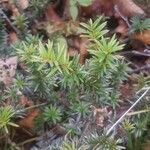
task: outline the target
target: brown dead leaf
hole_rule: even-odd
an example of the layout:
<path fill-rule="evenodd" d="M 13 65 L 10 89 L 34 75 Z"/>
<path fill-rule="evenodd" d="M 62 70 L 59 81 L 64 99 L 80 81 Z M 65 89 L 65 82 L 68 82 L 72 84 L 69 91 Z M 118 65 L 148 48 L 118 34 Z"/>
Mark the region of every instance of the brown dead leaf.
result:
<path fill-rule="evenodd" d="M 84 63 L 88 54 L 88 52 L 87 48 L 89 44 L 89 40 L 86 38 L 82 38 L 78 36 L 72 36 L 68 41 L 68 45 L 70 46 L 69 53 L 71 55 L 78 54 L 79 51 L 80 57 L 79 61 L 81 64 L 85 64 Z"/>
<path fill-rule="evenodd" d="M 37 109 L 35 109 L 33 110 L 27 114 L 27 117 L 23 118 L 25 119 L 20 120 L 18 124 L 20 125 L 18 126 L 29 129 L 33 129 L 34 127 L 34 120 L 39 114 L 39 110 Z"/>
<path fill-rule="evenodd" d="M 150 44 L 150 30 L 146 30 L 148 31 L 144 30 L 146 31 L 136 33 L 131 36 L 131 40 L 132 39 L 140 41 L 145 44 Z"/>
<path fill-rule="evenodd" d="M 60 32 L 66 36 L 72 35 L 77 33 L 79 25 L 79 22 L 75 21 L 77 22 L 69 21 L 60 21 L 62 22 L 58 22 L 48 23 L 44 25 L 49 36 L 51 36 L 53 33 Z"/>
<path fill-rule="evenodd" d="M 80 47 L 79 45 L 80 54 L 80 58 L 79 62 L 82 64 L 84 64 L 87 56 L 88 55 L 88 51 L 87 48 L 89 44 L 89 40 L 85 38 L 82 38 L 80 41 Z"/>
<path fill-rule="evenodd" d="M 96 125 L 102 127 L 104 126 L 104 121 L 111 113 L 110 111 L 109 113 L 106 107 L 104 108 L 96 108 L 95 106 L 91 106 L 92 112 L 93 110 L 93 115 Z"/>
<path fill-rule="evenodd" d="M 48 5 L 46 9 L 45 8 L 45 13 L 46 19 L 47 21 L 56 22 L 61 22 L 62 21 L 60 17 L 58 15 L 54 9 L 55 8 L 51 5 Z"/>
<path fill-rule="evenodd" d="M 143 150 L 150 150 L 150 141 L 148 141 L 145 145 L 144 143 Z"/>
<path fill-rule="evenodd" d="M 13 78 L 15 74 L 17 66 L 17 57 L 11 57 L 5 60 L 0 59 L 0 81 L 4 83 L 6 87 L 10 86 L 13 81 Z"/>
<path fill-rule="evenodd" d="M 21 106 L 28 107 L 33 106 L 33 101 L 29 100 L 26 96 L 22 95 L 20 99 L 20 104 Z"/>
<path fill-rule="evenodd" d="M 74 48 L 70 47 L 68 50 L 68 53 L 70 57 L 73 57 L 78 55 L 78 50 Z"/>
<path fill-rule="evenodd" d="M 119 20 L 119 24 L 115 30 L 115 32 L 120 34 L 121 35 L 121 39 L 122 38 L 126 37 L 128 33 L 128 29 L 127 25 L 123 20 Z"/>
<path fill-rule="evenodd" d="M 137 16 L 141 15 L 145 15 L 144 11 L 137 5 L 132 1 L 134 0 L 114 0 L 114 6 L 115 4 L 118 8 L 120 13 L 125 17 L 131 17 L 136 16 L 139 15 Z"/>
<path fill-rule="evenodd" d="M 127 83 L 127 84 L 121 86 L 120 89 L 121 94 L 120 99 L 123 101 L 127 101 L 131 99 L 135 93 L 134 94 L 134 89 L 132 85 L 132 84 Z"/>
<path fill-rule="evenodd" d="M 27 8 L 28 8 L 29 4 L 29 1 L 27 0 L 18 0 L 16 1 L 19 8 L 23 10 Z"/>
<path fill-rule="evenodd" d="M 19 12 L 18 9 L 14 3 L 14 1 L 12 0 L 0 0 L 0 3 L 4 9 L 5 11 L 5 9 L 11 12 L 11 16 L 17 16 L 21 14 Z M 0 7 L 1 7 L 1 6 L 0 5 Z"/>
<path fill-rule="evenodd" d="M 132 1 L 134 0 L 94 0 L 91 6 L 85 7 L 81 7 L 81 15 L 87 17 L 91 17 L 97 15 L 105 14 L 107 16 L 114 16 L 115 12 L 114 6 L 115 7 L 116 5 L 118 9 L 121 14 L 125 17 L 132 17 L 138 15 L 145 15 L 144 11 L 137 5 Z"/>
<path fill-rule="evenodd" d="M 91 17 L 97 15 L 104 14 L 108 16 L 112 16 L 114 11 L 113 8 L 113 0 L 94 0 L 92 4 L 93 5 L 91 5 L 87 7 L 81 7 L 81 15 L 87 17 Z"/>
<path fill-rule="evenodd" d="M 13 44 L 19 41 L 17 34 L 14 32 L 10 32 L 9 35 L 9 39 L 11 44 Z"/>
<path fill-rule="evenodd" d="M 18 8 L 14 5 L 16 4 L 10 4 L 10 9 L 12 12 L 12 16 L 15 17 L 20 15 Z"/>

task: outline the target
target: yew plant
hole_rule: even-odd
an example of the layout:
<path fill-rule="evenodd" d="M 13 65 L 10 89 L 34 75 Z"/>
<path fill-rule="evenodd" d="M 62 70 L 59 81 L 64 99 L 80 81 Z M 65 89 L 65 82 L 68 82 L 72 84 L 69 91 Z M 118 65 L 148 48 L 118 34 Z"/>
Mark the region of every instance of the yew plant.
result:
<path fill-rule="evenodd" d="M 81 22 L 82 32 L 82 36 L 83 36 L 89 39 L 90 43 L 88 47 L 89 54 L 91 55 L 91 58 L 87 60 L 85 64 L 81 65 L 79 62 L 79 57 L 77 56 L 70 60 L 66 47 L 58 42 L 54 44 L 53 41 L 48 40 L 48 42 L 44 44 L 40 39 L 36 42 L 32 43 L 32 41 L 28 42 L 24 41 L 16 47 L 17 53 L 19 57 L 21 62 L 25 63 L 27 67 L 27 81 L 32 91 L 35 92 L 41 96 L 46 96 L 50 95 L 54 92 L 56 88 L 66 93 L 67 99 L 73 90 L 76 93 L 73 99 L 84 100 L 91 102 L 92 101 L 97 103 L 100 105 L 111 105 L 114 109 L 118 103 L 118 96 L 113 93 L 118 94 L 116 87 L 118 87 L 125 78 L 126 74 L 127 65 L 124 63 L 123 58 L 115 53 L 122 49 L 124 45 L 120 44 L 115 37 L 115 35 L 111 38 L 106 36 L 107 31 L 106 29 L 106 21 L 105 23 L 101 17 L 95 21 L 90 20 L 87 24 Z M 115 99 L 115 103 L 111 101 L 112 97 Z"/>
<path fill-rule="evenodd" d="M 48 42 L 43 42 L 43 39 L 37 36 L 33 36 L 29 35 L 25 40 L 15 46 L 14 47 L 19 59 L 20 63 L 22 63 L 25 69 L 25 73 L 23 74 L 24 78 L 24 86 L 23 91 L 27 90 L 29 95 L 32 96 L 32 99 L 40 99 L 44 100 L 51 105 L 44 107 L 44 111 L 42 121 L 43 125 L 45 123 L 50 126 L 58 123 L 63 125 L 68 130 L 68 134 L 73 138 L 76 136 L 81 136 L 82 132 L 83 124 L 83 120 L 88 119 L 91 113 L 90 106 L 93 104 L 102 107 L 109 106 L 114 109 L 119 105 L 119 97 L 120 95 L 119 88 L 123 81 L 126 80 L 127 72 L 126 74 L 127 64 L 123 61 L 125 60 L 116 53 L 121 50 L 122 50 L 124 45 L 119 43 L 115 36 L 109 37 L 107 36 L 108 30 L 106 30 L 106 23 L 102 17 L 94 21 L 90 19 L 88 23 L 81 23 L 80 33 L 82 37 L 89 40 L 89 44 L 87 47 L 90 58 L 85 61 L 85 64 L 79 64 L 79 56 L 75 56 L 72 58 L 70 58 L 66 47 L 63 43 L 58 41 L 57 43 L 51 40 L 46 41 Z M 118 146 L 117 141 L 114 140 L 112 149 L 119 149 Z M 111 147 L 111 142 L 104 142 L 104 147 Z M 99 145 L 98 143 L 96 148 L 100 150 L 102 146 L 100 141 Z M 108 138 L 107 140 L 109 141 L 111 137 L 98 137 L 103 139 Z M 93 147 L 90 142 L 87 147 Z M 62 144 L 57 143 L 58 147 L 60 148 Z M 82 146 L 83 142 L 84 141 L 80 141 Z M 96 137 L 95 141 L 98 142 Z M 84 143 L 86 147 L 88 145 Z M 77 124 L 77 127 L 74 125 Z"/>

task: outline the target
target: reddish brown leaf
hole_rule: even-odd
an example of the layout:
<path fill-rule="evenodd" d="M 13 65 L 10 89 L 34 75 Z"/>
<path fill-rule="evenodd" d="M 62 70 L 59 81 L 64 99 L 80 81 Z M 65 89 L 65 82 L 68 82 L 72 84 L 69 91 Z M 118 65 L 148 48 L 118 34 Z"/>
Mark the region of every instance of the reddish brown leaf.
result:
<path fill-rule="evenodd" d="M 23 107 L 28 107 L 33 106 L 33 101 L 29 100 L 26 96 L 22 95 L 20 99 L 20 105 L 25 106 Z"/>
<path fill-rule="evenodd" d="M 133 34 L 131 38 L 135 40 L 137 40 L 143 42 L 145 44 L 150 44 L 150 30 L 146 31 L 145 31 Z"/>
<path fill-rule="evenodd" d="M 26 117 L 20 121 L 18 122 L 20 123 L 18 123 L 20 127 L 26 128 L 29 129 L 33 129 L 34 127 L 34 120 L 39 114 L 39 110 L 37 109 L 35 109 L 33 110 L 27 114 L 27 117 Z"/>
<path fill-rule="evenodd" d="M 119 24 L 115 30 L 115 32 L 120 34 L 121 35 L 121 39 L 122 38 L 126 37 L 128 33 L 128 29 L 127 25 L 123 20 L 119 20 Z"/>
<path fill-rule="evenodd" d="M 10 31 L 9 36 L 10 43 L 14 44 L 14 43 L 18 42 L 19 39 L 18 38 L 17 34 L 15 32 L 11 32 Z"/>
<path fill-rule="evenodd" d="M 54 9 L 55 8 L 51 5 L 48 5 L 45 11 L 46 20 L 48 21 L 55 22 L 61 22 L 62 21 L 60 17 L 58 15 Z"/>
<path fill-rule="evenodd" d="M 68 53 L 70 57 L 77 56 L 78 55 L 78 51 L 74 48 L 70 47 L 68 50 Z"/>
<path fill-rule="evenodd" d="M 134 0 L 94 0 L 91 6 L 85 7 L 81 7 L 81 13 L 83 16 L 90 17 L 95 16 L 97 14 L 105 14 L 107 16 L 113 16 L 115 12 L 114 9 L 114 8 L 116 5 L 118 9 L 121 14 L 125 17 L 132 17 L 138 15 L 143 15 L 145 14 L 143 10 L 132 1 Z"/>
<path fill-rule="evenodd" d="M 126 101 L 130 100 L 133 96 L 134 94 L 134 90 L 133 86 L 130 85 L 132 84 L 127 84 L 129 83 L 126 84 L 121 86 L 120 89 L 121 94 L 120 98 L 122 101 Z"/>
<path fill-rule="evenodd" d="M 85 16 L 86 17 L 91 17 L 96 15 L 97 14 L 104 14 L 110 16 L 114 15 L 113 14 L 113 0 L 94 0 L 91 6 L 85 7 L 81 7 L 81 15 Z"/>
<path fill-rule="evenodd" d="M 79 49 L 80 51 L 80 63 L 83 64 L 84 63 L 86 58 L 88 54 L 88 50 L 87 49 L 89 44 L 89 40 L 88 40 L 84 38 L 83 37 L 80 41 Z"/>

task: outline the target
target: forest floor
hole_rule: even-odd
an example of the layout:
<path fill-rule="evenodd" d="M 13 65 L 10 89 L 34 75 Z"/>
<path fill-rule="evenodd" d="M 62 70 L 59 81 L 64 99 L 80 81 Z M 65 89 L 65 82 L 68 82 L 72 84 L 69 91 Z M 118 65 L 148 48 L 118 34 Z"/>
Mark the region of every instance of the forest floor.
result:
<path fill-rule="evenodd" d="M 0 150 L 87 150 L 118 150 L 122 149 L 133 150 L 150 150 L 150 17 L 150 0 L 92 0 L 34 0 L 0 0 Z"/>

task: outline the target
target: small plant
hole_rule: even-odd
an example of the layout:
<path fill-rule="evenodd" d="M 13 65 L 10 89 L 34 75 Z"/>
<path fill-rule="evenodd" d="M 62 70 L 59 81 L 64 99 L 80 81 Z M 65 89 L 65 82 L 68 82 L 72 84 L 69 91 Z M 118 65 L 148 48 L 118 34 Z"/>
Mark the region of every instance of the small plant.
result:
<path fill-rule="evenodd" d="M 138 80 L 137 89 L 142 89 L 145 85 L 149 86 L 150 84 L 150 77 L 148 76 L 146 76 L 142 73 L 134 77 Z"/>
<path fill-rule="evenodd" d="M 143 143 L 147 142 L 145 140 L 149 133 L 148 132 L 148 125 L 147 127 L 149 120 L 149 112 L 146 114 L 136 114 L 136 116 L 130 118 L 130 120 L 125 120 L 123 124 L 122 125 L 123 128 L 125 132 L 127 145 L 127 148 L 130 150 L 136 149 L 137 150 L 141 150 L 142 148 Z"/>
<path fill-rule="evenodd" d="M 122 124 L 123 129 L 128 132 L 128 131 L 131 132 L 135 127 L 135 125 L 130 122 L 130 121 L 126 119 Z"/>
<path fill-rule="evenodd" d="M 87 143 L 90 147 L 90 149 L 97 150 L 120 150 L 125 149 L 124 147 L 120 145 L 122 142 L 122 140 L 121 139 L 117 139 L 117 141 L 113 135 L 112 136 L 100 135 L 96 134 L 98 133 L 94 133 L 90 135 L 87 140 Z"/>
<path fill-rule="evenodd" d="M 49 1 L 52 1 L 50 0 L 43 0 L 45 1 L 39 0 L 30 0 L 30 6 L 34 11 L 35 15 L 38 15 L 36 16 L 43 14 L 43 10 L 46 5 Z"/>
<path fill-rule="evenodd" d="M 14 19 L 14 25 L 21 31 L 26 31 L 24 30 L 28 27 L 28 23 L 27 18 L 24 14 L 20 14 L 22 15 L 19 15 L 12 19 Z"/>
<path fill-rule="evenodd" d="M 7 135 L 9 133 L 8 128 L 10 126 L 14 127 L 18 127 L 18 125 L 12 122 L 13 117 L 14 119 L 15 113 L 15 112 L 12 107 L 8 106 L 4 107 L 0 107 L 0 129 L 1 131 L 6 133 Z"/>
<path fill-rule="evenodd" d="M 68 141 L 64 141 L 61 148 L 63 150 L 88 150 L 88 147 L 85 145 L 81 144 L 76 140 L 69 141 L 68 139 Z"/>
<path fill-rule="evenodd" d="M 131 29 L 130 31 L 132 32 L 130 33 L 141 32 L 145 30 L 150 30 L 150 19 L 149 18 L 145 19 L 139 18 L 141 17 L 135 16 L 137 17 L 133 17 L 131 21 L 132 22 Z"/>
<path fill-rule="evenodd" d="M 77 103 L 73 103 L 70 109 L 71 109 L 72 114 L 76 115 L 80 118 L 85 118 L 89 115 L 90 109 L 89 111 L 90 107 L 90 104 L 86 102 L 80 101 L 82 102 Z"/>
<path fill-rule="evenodd" d="M 90 40 L 95 42 L 95 40 L 98 40 L 108 32 L 108 30 L 106 30 L 106 26 L 107 22 L 105 20 L 103 16 L 101 16 L 98 18 L 94 21 L 91 19 L 87 22 L 89 23 L 81 23 L 82 29 L 81 27 L 82 36 L 88 38 Z"/>
<path fill-rule="evenodd" d="M 44 99 L 48 99 L 53 100 L 52 95 L 58 91 L 65 94 L 65 101 L 68 106 L 69 117 L 75 121 L 69 122 L 65 122 L 65 127 L 68 131 L 68 135 L 72 138 L 75 136 L 80 136 L 82 133 L 83 124 L 82 121 L 88 118 L 89 113 L 89 105 L 93 103 L 101 107 L 108 105 L 115 109 L 119 102 L 119 87 L 126 78 L 127 74 L 124 74 L 126 67 L 124 64 L 123 58 L 118 56 L 116 53 L 122 49 L 124 45 L 119 43 L 116 39 L 115 35 L 111 38 L 105 37 L 107 32 L 106 27 L 106 23 L 101 16 L 100 18 L 95 21 L 90 20 L 87 24 L 83 23 L 81 24 L 82 28 L 82 36 L 86 37 L 90 42 L 88 47 L 88 51 L 91 56 L 83 65 L 79 64 L 79 57 L 77 56 L 70 60 L 67 50 L 66 46 L 61 42 L 54 43 L 54 41 L 47 40 L 49 41 L 47 43 L 43 43 L 41 39 L 37 40 L 33 43 L 26 40 L 19 45 L 16 49 L 21 62 L 25 64 L 27 73 L 28 73 L 26 78 L 29 87 L 34 94 L 39 94 L 38 98 L 42 98 L 43 99 L 43 95 L 49 96 L 50 98 L 44 97 Z M 119 142 L 121 141 L 117 141 L 112 138 L 103 136 L 96 135 L 95 145 L 93 145 L 88 143 L 92 150 L 96 146 L 97 149 L 107 149 L 112 148 L 113 150 L 121 148 Z M 45 108 L 43 115 L 44 121 L 51 126 L 60 122 L 62 117 L 60 109 L 56 106 L 51 105 Z M 79 128 L 73 126 L 75 124 Z M 71 119 L 66 118 L 67 121 Z M 57 98 L 60 99 L 61 97 Z"/>
<path fill-rule="evenodd" d="M 81 135 L 82 134 L 83 122 L 84 121 L 80 121 L 80 118 L 76 120 L 72 118 L 71 119 L 70 117 L 68 122 L 70 123 L 65 124 L 65 126 L 67 133 L 68 136 L 73 137 L 76 135 Z"/>
<path fill-rule="evenodd" d="M 14 103 L 15 102 L 19 99 L 19 94 L 17 93 L 19 93 L 18 89 L 14 86 L 10 86 L 12 87 L 8 87 L 5 91 L 5 97 L 4 95 L 5 99 L 9 99 L 10 100 Z"/>
<path fill-rule="evenodd" d="M 49 107 L 45 107 L 44 114 L 43 113 L 44 117 L 44 120 L 49 124 L 54 124 L 58 123 L 61 119 L 61 113 L 60 109 L 54 106 L 50 105 Z"/>

